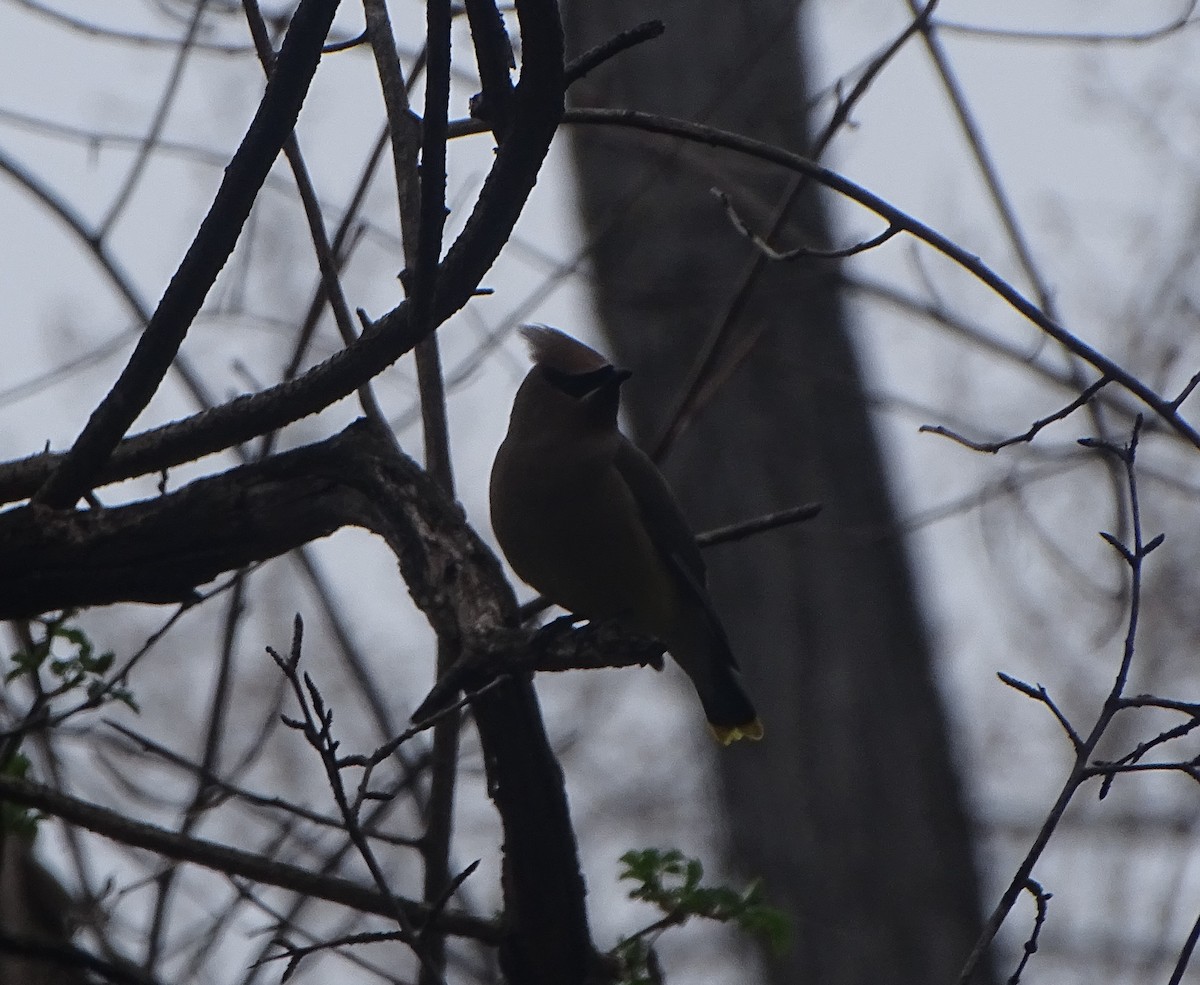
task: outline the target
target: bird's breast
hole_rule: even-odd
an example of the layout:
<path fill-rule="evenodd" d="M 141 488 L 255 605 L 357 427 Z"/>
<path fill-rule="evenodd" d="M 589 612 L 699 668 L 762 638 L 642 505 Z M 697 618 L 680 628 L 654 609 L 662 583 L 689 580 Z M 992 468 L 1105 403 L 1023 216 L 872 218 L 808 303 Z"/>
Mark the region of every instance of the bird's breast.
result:
<path fill-rule="evenodd" d="M 675 580 L 644 526 L 637 504 L 614 466 L 560 468 L 554 461 L 524 461 L 505 456 L 503 448 L 492 477 L 491 502 L 493 527 L 500 545 L 516 573 L 528 584 L 571 612 L 593 618 L 624 619 L 631 628 L 654 635 L 663 634 L 677 605 Z"/>

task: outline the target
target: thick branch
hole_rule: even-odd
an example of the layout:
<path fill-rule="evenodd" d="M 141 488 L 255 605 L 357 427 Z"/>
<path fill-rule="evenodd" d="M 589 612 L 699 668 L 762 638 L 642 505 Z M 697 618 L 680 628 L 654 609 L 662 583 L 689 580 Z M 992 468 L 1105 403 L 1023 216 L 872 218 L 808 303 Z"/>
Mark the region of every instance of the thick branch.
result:
<path fill-rule="evenodd" d="M 407 301 L 366 329 L 358 341 L 298 378 L 230 402 L 184 420 L 153 429 L 120 443 L 104 466 L 87 480 L 94 487 L 191 461 L 258 436 L 316 412 L 347 395 L 410 350 L 431 330 L 465 305 L 507 241 L 531 191 L 563 112 L 563 41 L 556 6 L 550 0 L 524 0 L 517 4 L 523 50 L 522 76 L 513 96 L 513 124 L 483 185 L 472 214 L 439 268 L 431 321 L 423 328 L 412 321 Z M 31 496 L 62 462 L 62 455 L 39 454 L 0 468 L 0 503 Z"/>
<path fill-rule="evenodd" d="M 95 483 L 95 476 L 139 413 L 144 409 L 159 386 L 216 277 L 231 254 L 258 193 L 280 149 L 294 127 L 338 5 L 338 0 L 302 0 L 296 11 L 261 102 L 242 143 L 231 162 L 210 209 L 120 377 L 93 414 L 67 456 L 38 493 L 38 501 L 59 509 L 71 506 Z"/>
<path fill-rule="evenodd" d="M 497 596 L 503 578 L 493 554 L 467 533 L 460 511 L 445 500 L 425 473 L 396 450 L 380 428 L 361 421 L 332 438 L 192 483 L 177 492 L 115 509 L 57 513 L 33 503 L 0 515 L 0 618 L 27 616 L 52 609 L 130 601 L 161 603 L 188 600 L 194 588 L 224 572 L 276 556 L 351 524 L 382 534 L 397 553 L 414 596 L 439 633 L 458 635 L 466 617 L 452 608 L 458 599 L 464 607 L 481 605 L 480 599 L 495 599 L 486 621 L 498 626 L 509 599 Z M 442 590 L 446 584 L 457 584 L 454 594 Z"/>
<path fill-rule="evenodd" d="M 472 116 L 488 124 L 495 134 L 498 143 L 504 139 L 509 123 L 513 93 L 510 72 L 514 65 L 512 47 L 502 16 L 494 0 L 465 0 L 464 4 L 470 27 L 482 89 L 471 101 Z"/>
<path fill-rule="evenodd" d="M 482 746 L 490 794 L 503 821 L 504 842 L 503 887 L 507 907 L 505 915 L 509 931 L 500 949 L 500 965 L 510 985 L 583 985 L 596 958 L 591 943 L 585 904 L 586 889 L 579 866 L 573 827 L 559 820 L 568 814 L 562 771 L 550 748 L 532 684 L 524 678 L 490 692 L 473 707 Z"/>
<path fill-rule="evenodd" d="M 492 793 L 501 817 L 505 839 L 504 874 L 506 918 L 501 960 L 514 982 L 565 985 L 582 981 L 593 959 L 576 847 L 560 770 L 546 740 L 528 667 L 506 653 L 524 649 L 528 637 L 513 634 L 517 606 L 495 557 L 470 529 L 462 514 L 428 475 L 395 449 L 387 434 L 362 420 L 331 439 L 197 481 L 172 494 L 118 508 L 59 514 L 35 504 L 0 514 L 0 617 L 31 614 L 44 609 L 128 599 L 163 601 L 185 598 L 194 586 L 224 571 L 280 553 L 349 524 L 379 533 L 396 555 L 411 594 L 439 635 L 473 658 L 478 679 L 515 667 L 504 681 L 473 699 Z"/>

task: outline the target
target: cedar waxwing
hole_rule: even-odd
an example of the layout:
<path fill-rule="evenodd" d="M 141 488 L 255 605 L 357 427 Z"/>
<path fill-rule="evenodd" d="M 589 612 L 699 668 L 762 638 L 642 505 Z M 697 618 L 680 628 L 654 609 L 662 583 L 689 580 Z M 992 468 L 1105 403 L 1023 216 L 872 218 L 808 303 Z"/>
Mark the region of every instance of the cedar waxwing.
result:
<path fill-rule="evenodd" d="M 705 587 L 705 569 L 695 539 L 665 481 L 653 463 L 617 429 L 619 390 L 630 372 L 616 369 L 597 352 L 557 330 L 544 326 L 524 326 L 521 330 L 535 362 L 516 393 L 507 434 L 498 451 L 491 474 L 490 504 L 493 527 L 500 545 L 517 575 L 557 604 L 581 617 L 622 621 L 628 628 L 659 639 L 693 681 L 713 733 L 725 746 L 739 738 L 760 739 L 764 731 L 740 683 L 736 662 Z"/>

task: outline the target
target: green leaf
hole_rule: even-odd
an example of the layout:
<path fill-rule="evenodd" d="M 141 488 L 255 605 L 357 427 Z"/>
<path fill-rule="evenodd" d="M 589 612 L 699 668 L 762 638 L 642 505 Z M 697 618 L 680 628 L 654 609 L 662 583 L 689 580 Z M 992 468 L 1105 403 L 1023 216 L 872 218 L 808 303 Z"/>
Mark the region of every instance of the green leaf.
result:
<path fill-rule="evenodd" d="M 51 696 L 65 694 L 83 686 L 90 701 L 97 704 L 108 699 L 120 701 L 137 711 L 137 705 L 128 689 L 114 681 L 106 681 L 105 676 L 112 668 L 116 658 L 114 651 L 106 650 L 97 655 L 95 645 L 86 632 L 78 627 L 65 625 L 65 620 L 72 614 L 64 613 L 60 618 L 44 622 L 45 636 L 30 649 L 12 654 L 14 668 L 6 674 L 4 680 L 8 682 L 23 675 L 34 675 L 44 667 L 59 681 Z M 68 653 L 54 652 L 56 641 L 60 650 L 67 648 Z"/>
<path fill-rule="evenodd" d="M 703 886 L 703 864 L 698 859 L 688 858 L 679 850 L 642 849 L 626 851 L 620 859 L 624 866 L 620 874 L 621 880 L 636 883 L 629 891 L 630 898 L 644 901 L 658 908 L 663 915 L 646 927 L 619 942 L 611 953 L 619 960 L 622 970 L 621 985 L 637 985 L 658 980 L 651 972 L 650 963 L 656 960 L 651 942 L 671 926 L 680 925 L 695 917 L 735 923 L 742 930 L 765 941 L 774 952 L 779 953 L 789 946 L 790 929 L 786 915 L 780 910 L 765 904 L 762 880 L 755 880 L 740 891 L 728 886 Z"/>
<path fill-rule="evenodd" d="M 9 833 L 31 838 L 35 835 L 40 814 L 27 808 L 8 802 L 0 801 L 0 833 Z M 0 775 L 18 779 L 27 779 L 31 764 L 30 760 L 20 750 L 15 750 L 0 768 Z"/>

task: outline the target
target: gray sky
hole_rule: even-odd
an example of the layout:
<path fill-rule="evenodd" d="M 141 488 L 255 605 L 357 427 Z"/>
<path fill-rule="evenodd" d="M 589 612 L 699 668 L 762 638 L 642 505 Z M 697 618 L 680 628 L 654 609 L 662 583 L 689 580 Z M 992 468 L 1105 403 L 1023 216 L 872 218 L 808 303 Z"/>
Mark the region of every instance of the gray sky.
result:
<path fill-rule="evenodd" d="M 1034 328 L 959 268 L 900 237 L 850 263 L 854 277 L 899 291 L 980 327 L 1025 359 L 1004 361 L 863 294 L 855 309 L 880 421 L 941 654 L 940 673 L 975 814 L 998 825 L 984 844 L 992 895 L 1007 876 L 1066 769 L 1068 749 L 1047 711 L 998 683 L 996 669 L 1045 685 L 1088 724 L 1116 668 L 1123 626 L 1120 565 L 1095 532 L 1117 529 L 1111 494 L 1097 466 L 1067 460 L 1092 424 L 1081 414 L 1040 434 L 1035 447 L 982 456 L 915 428 L 937 422 L 986 438 L 1018 433 L 1072 399 L 1030 369 L 1067 365 Z M 1200 366 L 1191 283 L 1200 120 L 1200 32 L 1190 27 L 1152 42 L 1054 43 L 943 31 L 944 48 L 1061 323 L 1171 394 Z M 643 839 L 713 857 L 718 836 L 706 805 L 712 753 L 679 684 L 643 671 L 572 676 L 540 683 L 552 734 L 574 744 L 567 772 L 587 861 L 598 939 L 607 942 L 642 919 L 613 892 L 616 854 Z M 0 452 L 10 458 L 70 442 L 129 354 L 134 320 L 77 242 L 12 180 L 0 178 L 0 275 L 7 331 L 0 366 Z M 135 138 L 145 134 L 175 57 L 171 47 L 116 45 L 32 12 L 20 0 L 0 0 L 0 150 L 54 189 L 92 227 L 103 221 L 135 158 L 137 143 L 73 139 L 61 127 Z M 440 334 L 452 378 L 451 423 L 460 499 L 486 533 L 485 478 L 525 356 L 502 332 L 514 320 L 541 320 L 589 337 L 593 331 L 572 208 L 563 147 L 553 152 L 513 244 L 485 281 L 497 294 L 475 301 Z M 926 50 L 912 42 L 878 80 L 832 148 L 831 165 L 976 253 L 1031 298 L 1039 292 L 1008 237 Z M 155 154 L 105 241 L 146 304 L 152 307 L 185 248 L 258 97 L 261 74 L 254 59 L 208 52 L 189 60 Z M 1123 844 L 1065 831 L 1042 872 L 1055 897 L 1040 980 L 1092 981 L 1081 952 L 1098 939 L 1170 946 L 1194 919 L 1194 846 L 1161 836 Z M 219 397 L 274 382 L 314 282 L 311 253 L 285 169 L 276 168 L 274 184 L 184 349 Z M 397 718 L 406 718 L 431 675 L 428 638 L 384 552 L 362 535 L 341 534 L 317 549 L 360 642 L 396 675 Z M 334 222 L 381 123 L 381 105 L 366 51 L 326 58 L 301 119 L 300 144 Z M 1128 34 L 1170 23 L 1184 4 L 942 0 L 942 20 L 1007 29 Z M 902 29 L 909 12 L 901 0 L 811 0 L 804 30 L 823 86 L 848 77 Z M 1176 568 L 1192 549 L 1197 454 L 1151 439 L 1144 449 L 1146 520 L 1167 533 Z M 396 217 L 386 180 L 376 180 L 369 199 L 372 226 L 345 277 L 351 303 L 377 315 L 399 301 Z M 1184 699 L 1196 697 L 1187 623 L 1164 584 L 1151 639 L 1166 641 L 1144 679 Z M 248 656 L 284 643 L 291 612 L 313 608 L 293 576 L 276 570 L 263 608 L 241 637 Z M 47 2 L 48 7 L 161 37 L 179 37 L 187 26 L 144 3 Z M 1183 783 L 1144 779 L 1106 801 L 1113 813 L 1193 811 L 1195 792 Z M 487 141 L 470 137 L 451 150 L 451 230 L 466 213 L 490 159 Z M 720 948 L 705 928 L 664 949 L 669 961 L 691 962 L 688 981 L 741 982 L 739 970 L 707 961 Z M 143 609 L 94 617 L 115 647 L 148 634 L 167 614 Z M 413 370 L 403 363 L 377 383 L 387 414 L 412 422 Z M 484 851 L 495 835 L 476 788 L 463 811 L 464 860 Z M 622 808 L 644 788 L 670 792 L 647 830 L 629 831 Z M 328 434 L 358 413 L 351 400 L 291 429 L 292 443 Z M 195 409 L 174 381 L 151 403 L 137 430 Z M 846 245 L 881 231 L 878 221 L 850 203 L 834 203 Z M 645 761 L 639 784 L 628 780 L 626 736 L 640 748 L 687 752 Z M 394 4 L 402 48 L 417 47 L 420 6 Z M 136 685 L 146 707 L 138 728 L 166 728 L 172 714 L 153 708 L 154 680 Z M 173 662 L 172 681 L 206 689 L 206 666 Z M 1162 897 L 1162 867 L 1183 873 L 1177 904 Z M 213 36 L 242 43 L 240 17 L 225 16 Z M 77 360 L 83 363 L 44 387 L 21 387 Z M 212 459 L 172 476 L 175 483 L 226 464 Z M 464 116 L 471 85 L 460 82 L 451 114 Z M 356 6 L 346 3 L 338 28 L 357 31 Z M 485 868 L 474 879 L 482 899 L 497 876 Z M 1004 940 L 1018 945 L 1027 928 L 1017 916 Z M 317 351 L 326 355 L 337 344 L 327 323 Z M 410 423 L 400 441 L 416 452 L 421 439 Z M 191 632 L 213 631 L 217 618 L 199 615 Z M 1138 980 L 1128 961 L 1113 980 Z M 138 490 L 107 490 L 112 502 Z"/>

